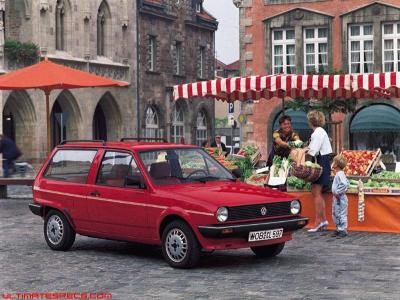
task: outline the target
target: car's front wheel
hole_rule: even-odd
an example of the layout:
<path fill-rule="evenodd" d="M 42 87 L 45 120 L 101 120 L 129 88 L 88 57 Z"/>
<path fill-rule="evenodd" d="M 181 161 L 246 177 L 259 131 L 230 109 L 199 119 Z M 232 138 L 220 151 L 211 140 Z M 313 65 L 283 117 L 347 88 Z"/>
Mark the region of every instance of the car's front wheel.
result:
<path fill-rule="evenodd" d="M 200 247 L 196 237 L 191 229 L 189 225 L 182 221 L 177 220 L 172 222 L 167 225 L 163 231 L 162 236 L 162 251 L 164 257 L 171 267 L 178 268 L 189 268 L 193 267 L 198 263 L 200 256 Z"/>
<path fill-rule="evenodd" d="M 44 229 L 44 233 L 45 239 L 49 247 L 54 250 L 65 251 L 71 248 L 75 240 L 76 234 L 74 230 L 69 223 L 65 216 L 60 212 L 56 210 L 52 210 L 45 216 Z"/>
<path fill-rule="evenodd" d="M 265 257 L 263 258 L 278 256 L 276 255 L 280 254 L 283 249 L 285 245 L 285 243 L 279 243 L 281 244 L 276 244 L 264 246 L 252 247 L 251 248 L 255 255 L 259 257 Z"/>

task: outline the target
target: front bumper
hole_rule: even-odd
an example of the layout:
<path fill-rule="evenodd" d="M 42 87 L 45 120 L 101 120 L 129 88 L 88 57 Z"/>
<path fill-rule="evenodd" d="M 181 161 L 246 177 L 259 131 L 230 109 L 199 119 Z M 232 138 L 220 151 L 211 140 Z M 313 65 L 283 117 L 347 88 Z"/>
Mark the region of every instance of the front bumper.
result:
<path fill-rule="evenodd" d="M 239 224 L 225 224 L 202 226 L 198 226 L 198 229 L 202 236 L 206 238 L 221 238 L 244 237 L 248 237 L 249 232 L 275 229 L 279 228 L 283 228 L 284 232 L 291 232 L 300 229 L 304 227 L 308 224 L 309 219 L 302 217 L 291 217 L 293 218 L 277 219 L 249 223 Z"/>
<path fill-rule="evenodd" d="M 31 203 L 29 204 L 29 208 L 33 214 L 43 217 L 43 206 L 39 204 Z"/>

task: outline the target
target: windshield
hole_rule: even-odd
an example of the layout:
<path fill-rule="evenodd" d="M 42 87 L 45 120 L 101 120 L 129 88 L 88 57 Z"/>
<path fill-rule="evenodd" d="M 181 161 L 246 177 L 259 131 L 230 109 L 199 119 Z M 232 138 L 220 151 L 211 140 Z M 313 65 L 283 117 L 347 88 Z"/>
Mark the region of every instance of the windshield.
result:
<path fill-rule="evenodd" d="M 193 182 L 202 182 L 218 180 L 235 180 L 232 174 L 202 149 L 195 148 L 193 149 L 163 149 L 152 151 L 141 152 L 140 157 L 155 185 L 166 185 L 181 184 Z"/>

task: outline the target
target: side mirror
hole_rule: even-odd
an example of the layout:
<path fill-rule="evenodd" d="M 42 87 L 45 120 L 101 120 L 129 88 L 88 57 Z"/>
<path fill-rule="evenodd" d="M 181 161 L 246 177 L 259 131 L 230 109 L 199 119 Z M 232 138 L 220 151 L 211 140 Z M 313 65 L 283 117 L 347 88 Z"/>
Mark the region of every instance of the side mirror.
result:
<path fill-rule="evenodd" d="M 240 169 L 234 169 L 232 172 L 232 173 L 236 178 L 240 179 L 242 177 L 243 173 Z"/>
<path fill-rule="evenodd" d="M 146 187 L 146 185 L 142 176 L 138 175 L 134 176 L 126 176 L 125 179 L 125 187 L 132 188 L 141 189 L 145 189 Z"/>

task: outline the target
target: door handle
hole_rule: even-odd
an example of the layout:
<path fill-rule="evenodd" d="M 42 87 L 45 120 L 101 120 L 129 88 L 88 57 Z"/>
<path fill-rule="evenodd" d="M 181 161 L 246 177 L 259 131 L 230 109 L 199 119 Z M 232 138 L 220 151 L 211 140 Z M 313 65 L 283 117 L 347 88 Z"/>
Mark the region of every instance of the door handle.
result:
<path fill-rule="evenodd" d="M 89 195 L 95 197 L 99 197 L 100 195 L 101 194 L 97 191 L 92 191 L 94 192 L 90 192 Z"/>

